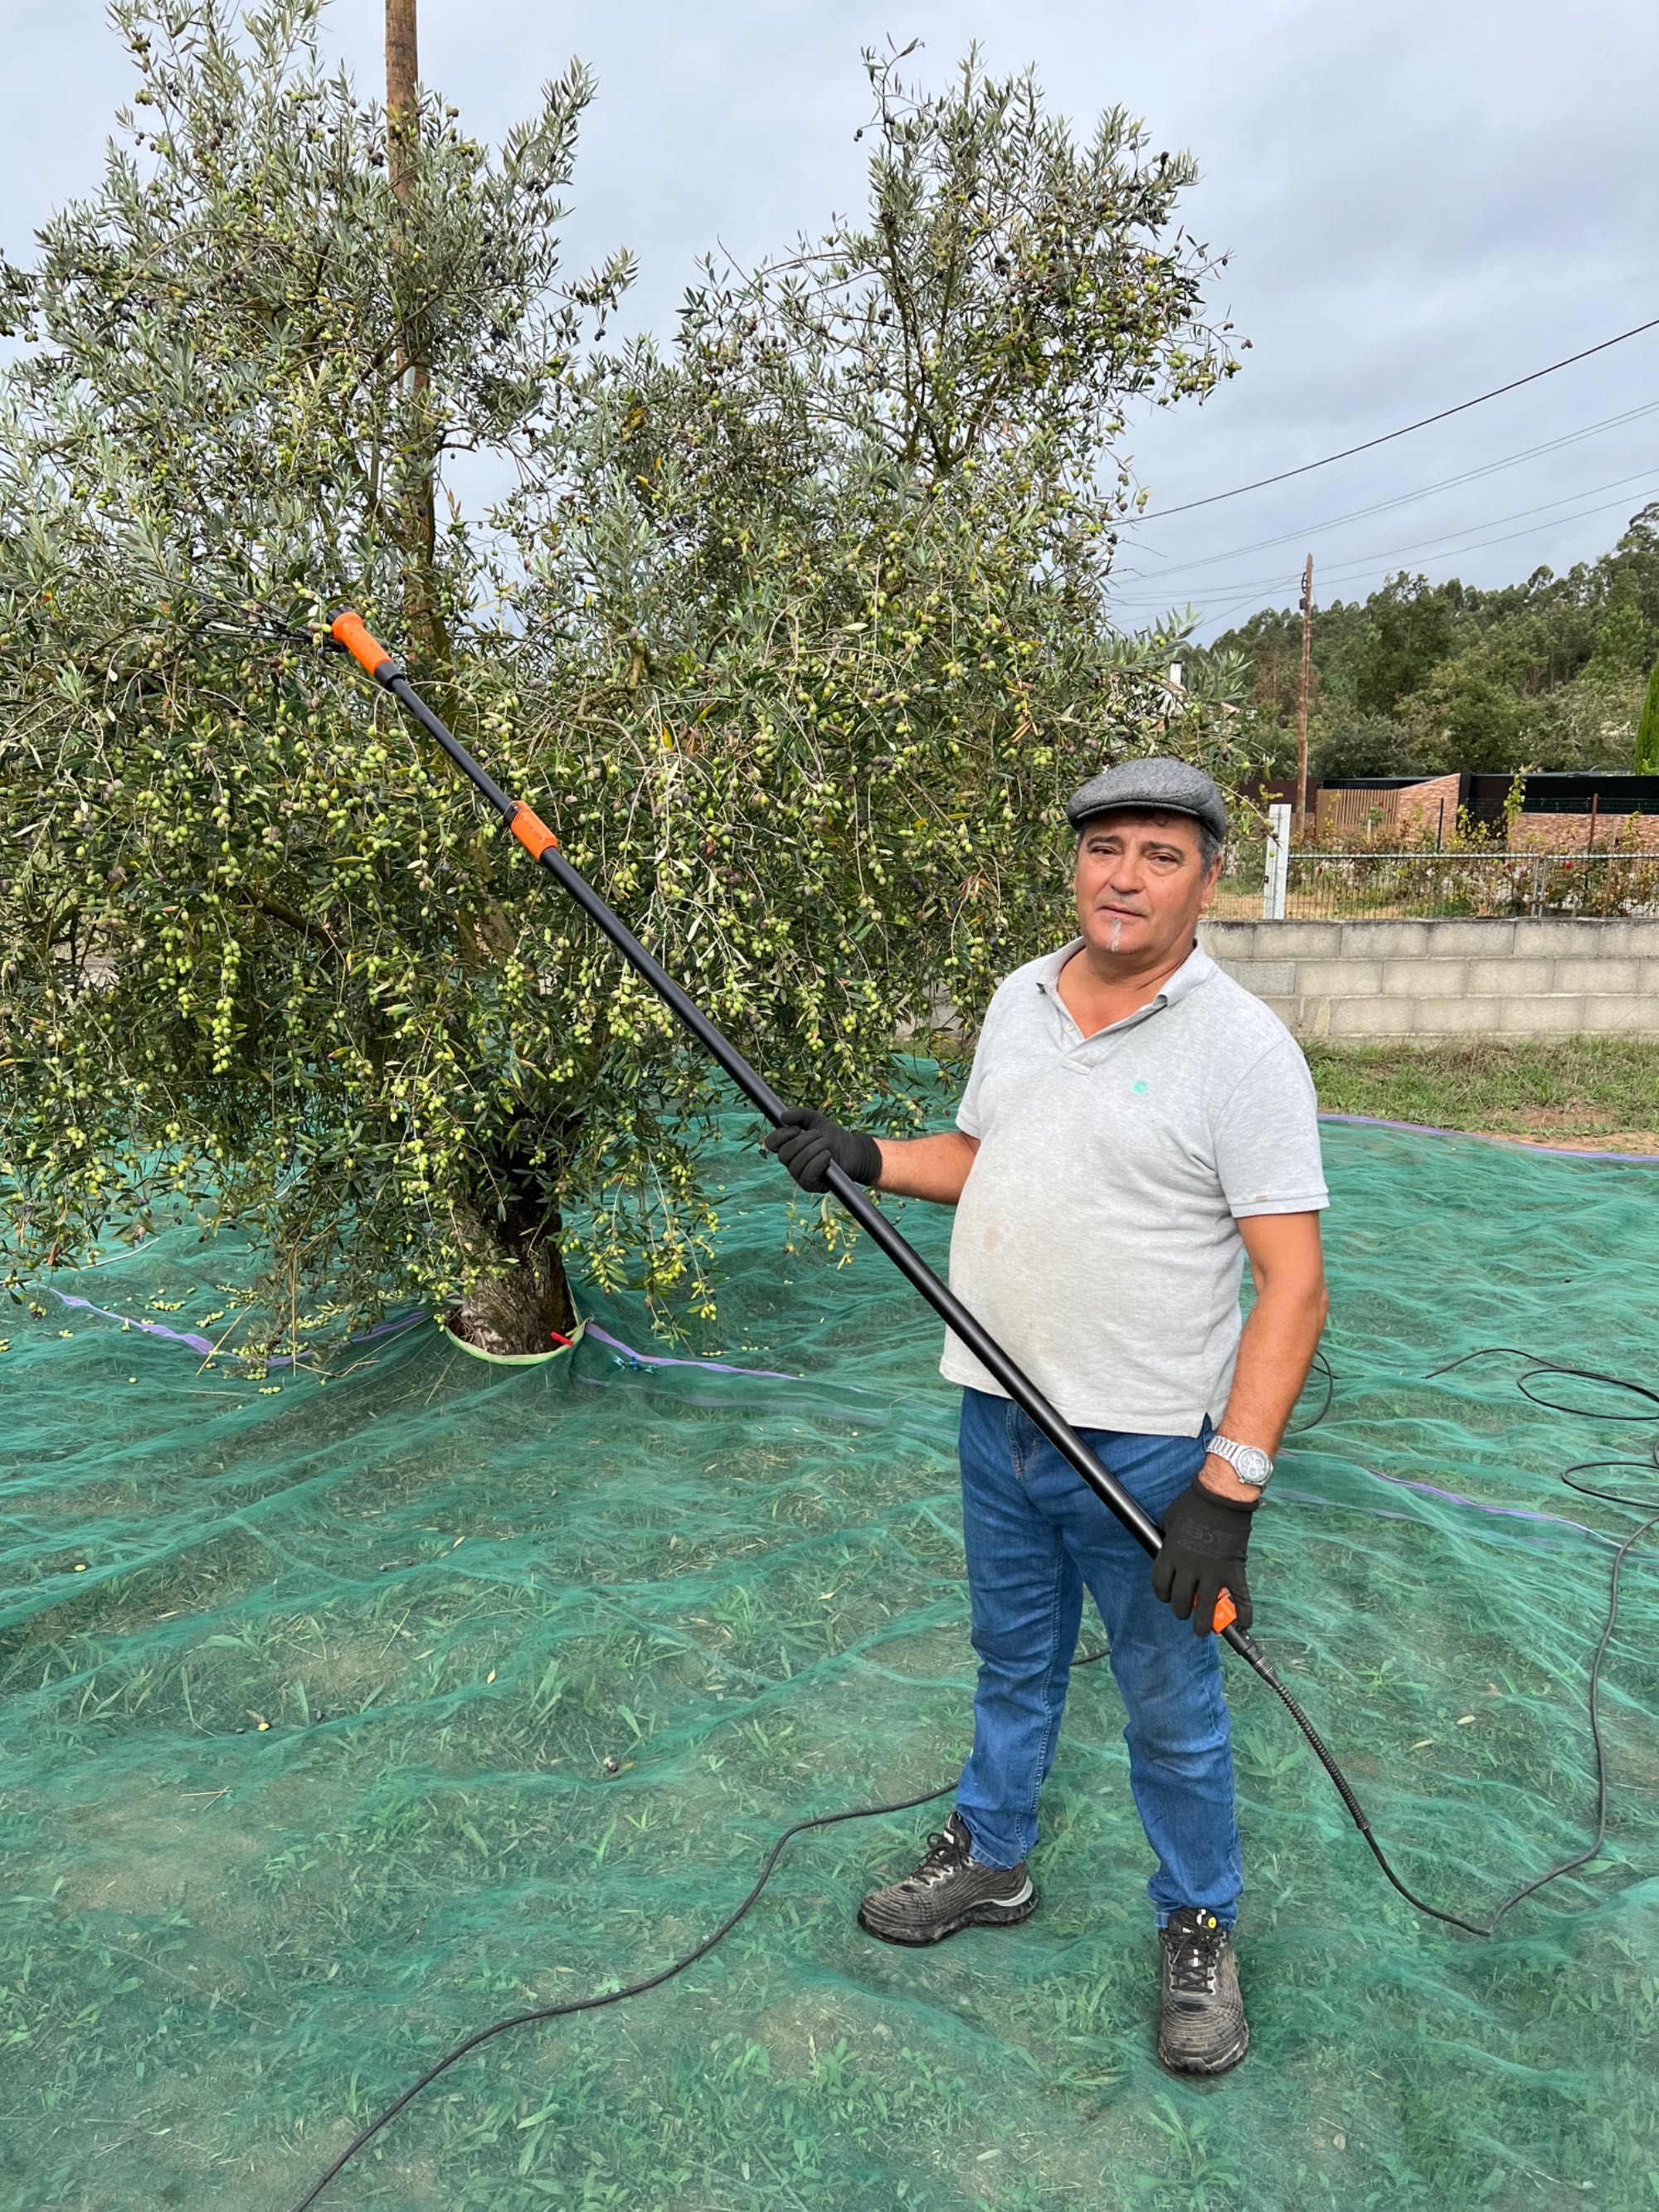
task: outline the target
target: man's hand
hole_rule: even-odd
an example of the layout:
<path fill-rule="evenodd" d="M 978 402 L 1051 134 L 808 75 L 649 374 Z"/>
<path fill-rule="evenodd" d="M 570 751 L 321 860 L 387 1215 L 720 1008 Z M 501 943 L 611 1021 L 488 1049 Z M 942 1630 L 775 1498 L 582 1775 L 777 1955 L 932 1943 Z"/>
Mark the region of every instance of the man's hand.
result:
<path fill-rule="evenodd" d="M 1238 1627 L 1248 1631 L 1253 1614 L 1244 1567 L 1252 1516 L 1256 1508 L 1218 1495 L 1197 1478 L 1169 1509 L 1164 1524 L 1164 1542 L 1151 1567 L 1155 1596 L 1170 1604 L 1178 1619 L 1192 1618 L 1195 1634 L 1211 1632 L 1217 1602 L 1224 1589 L 1232 1596 Z"/>
<path fill-rule="evenodd" d="M 875 1138 L 845 1128 L 827 1115 L 812 1109 L 793 1107 L 785 1109 L 778 1125 L 767 1138 L 765 1148 L 779 1158 L 798 1186 L 813 1194 L 825 1191 L 830 1163 L 840 1165 L 854 1181 L 873 1188 L 882 1176 L 882 1153 Z"/>

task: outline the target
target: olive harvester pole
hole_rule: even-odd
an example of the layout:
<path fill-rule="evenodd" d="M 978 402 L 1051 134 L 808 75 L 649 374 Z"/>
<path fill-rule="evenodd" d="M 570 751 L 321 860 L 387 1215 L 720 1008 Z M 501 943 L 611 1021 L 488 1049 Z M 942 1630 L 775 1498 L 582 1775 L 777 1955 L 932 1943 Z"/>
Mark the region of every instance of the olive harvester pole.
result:
<path fill-rule="evenodd" d="M 398 660 L 372 636 L 357 614 L 347 609 L 333 617 L 329 634 L 428 731 L 535 860 L 546 868 L 770 1124 L 779 1125 L 785 1103 L 721 1031 L 712 1024 L 562 854 L 556 838 L 530 806 L 506 793 L 414 689 Z M 1151 1556 L 1157 1554 L 1164 1541 L 1159 1526 L 1114 1478 L 1078 1434 L 843 1169 L 832 1162 L 828 1170 L 828 1189 Z M 1231 1596 L 1224 1589 L 1211 1626 L 1259 1672 L 1264 1672 L 1262 1656 L 1237 1620 Z"/>

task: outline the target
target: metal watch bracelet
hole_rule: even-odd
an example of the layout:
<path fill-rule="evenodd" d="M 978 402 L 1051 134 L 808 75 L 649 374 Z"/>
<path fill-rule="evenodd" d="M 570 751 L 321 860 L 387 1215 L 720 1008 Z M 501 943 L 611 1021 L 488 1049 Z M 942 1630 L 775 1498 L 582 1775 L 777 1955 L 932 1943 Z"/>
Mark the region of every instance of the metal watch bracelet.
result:
<path fill-rule="evenodd" d="M 1260 1449 L 1218 1434 L 1212 1434 L 1206 1450 L 1229 1462 L 1240 1483 L 1260 1491 L 1265 1486 L 1273 1472 L 1273 1462 L 1268 1454 Z"/>

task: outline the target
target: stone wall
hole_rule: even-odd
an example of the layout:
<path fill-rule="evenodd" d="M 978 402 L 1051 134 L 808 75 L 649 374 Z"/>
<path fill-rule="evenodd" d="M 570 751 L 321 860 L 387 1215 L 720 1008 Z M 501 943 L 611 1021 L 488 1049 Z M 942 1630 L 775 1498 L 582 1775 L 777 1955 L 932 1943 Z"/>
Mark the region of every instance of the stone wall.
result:
<path fill-rule="evenodd" d="M 1632 1034 L 1659 1036 L 1659 920 L 1613 921 L 1543 918 L 1515 920 L 1213 921 L 1202 926 L 1201 940 L 1213 957 L 1304 1037 L 1442 1040 L 1476 1035 Z"/>

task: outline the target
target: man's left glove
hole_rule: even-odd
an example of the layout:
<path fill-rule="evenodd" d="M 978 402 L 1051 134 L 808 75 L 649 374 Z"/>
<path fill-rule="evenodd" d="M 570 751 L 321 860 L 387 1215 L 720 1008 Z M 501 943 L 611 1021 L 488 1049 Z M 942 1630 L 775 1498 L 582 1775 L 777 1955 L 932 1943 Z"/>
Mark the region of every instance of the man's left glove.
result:
<path fill-rule="evenodd" d="M 1164 1524 L 1164 1544 L 1151 1565 L 1154 1595 L 1170 1605 L 1178 1619 L 1192 1618 L 1195 1634 L 1211 1632 L 1216 1604 L 1224 1589 L 1230 1593 L 1237 1612 L 1237 1626 L 1248 1631 L 1253 1615 L 1244 1567 L 1251 1518 L 1257 1507 L 1220 1496 L 1195 1479 L 1169 1508 Z"/>
<path fill-rule="evenodd" d="M 848 1130 L 830 1117 L 814 1109 L 793 1107 L 785 1109 L 779 1123 L 766 1140 L 766 1149 L 777 1155 L 799 1188 L 811 1193 L 821 1193 L 827 1188 L 827 1172 L 831 1162 L 841 1166 L 854 1181 L 874 1188 L 882 1172 L 882 1158 L 877 1140 L 866 1133 Z"/>

